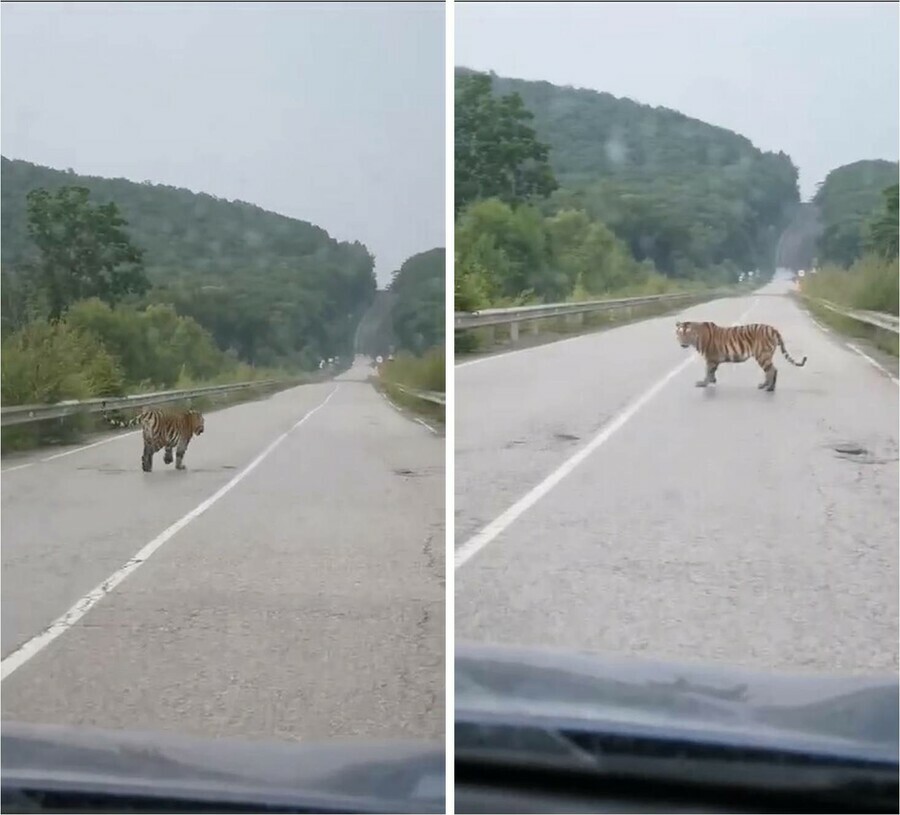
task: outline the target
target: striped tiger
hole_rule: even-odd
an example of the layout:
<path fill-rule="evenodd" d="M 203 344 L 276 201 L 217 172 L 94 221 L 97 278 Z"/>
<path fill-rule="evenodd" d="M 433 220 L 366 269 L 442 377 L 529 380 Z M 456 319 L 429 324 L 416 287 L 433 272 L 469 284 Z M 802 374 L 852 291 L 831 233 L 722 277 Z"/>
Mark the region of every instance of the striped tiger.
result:
<path fill-rule="evenodd" d="M 192 436 L 204 433 L 204 417 L 199 411 L 187 409 L 169 408 L 146 408 L 130 420 L 124 422 L 115 420 L 107 416 L 107 420 L 113 424 L 122 427 L 141 425 L 143 434 L 142 468 L 144 472 L 151 472 L 153 456 L 161 449 L 165 448 L 163 461 L 166 465 L 173 461 L 172 451 L 175 447 L 176 469 L 184 470 L 183 458 Z"/>
<path fill-rule="evenodd" d="M 765 379 L 757 387 L 773 393 L 777 380 L 777 370 L 772 362 L 775 349 L 779 348 L 790 363 L 799 368 L 806 364 L 807 356 L 797 363 L 786 350 L 781 334 L 776 328 L 767 324 L 755 324 L 727 327 L 721 327 L 712 322 L 676 322 L 676 338 L 683 348 L 694 347 L 706 360 L 706 378 L 695 383 L 697 387 L 705 387 L 716 382 L 716 370 L 721 363 L 741 363 L 753 356 L 765 373 Z"/>

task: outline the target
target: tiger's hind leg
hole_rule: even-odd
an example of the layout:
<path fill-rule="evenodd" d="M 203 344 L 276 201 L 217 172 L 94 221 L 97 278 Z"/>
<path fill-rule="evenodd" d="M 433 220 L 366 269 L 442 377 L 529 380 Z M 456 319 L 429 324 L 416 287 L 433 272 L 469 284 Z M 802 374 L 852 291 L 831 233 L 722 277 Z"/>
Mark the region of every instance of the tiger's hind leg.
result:
<path fill-rule="evenodd" d="M 765 374 L 765 378 L 763 382 L 758 385 L 758 389 L 770 392 L 774 392 L 776 386 L 777 376 L 777 369 L 774 365 L 772 359 L 773 355 L 771 349 L 757 355 L 757 362 L 763 370 Z"/>
<path fill-rule="evenodd" d="M 145 472 L 152 472 L 152 461 L 154 453 L 156 452 L 151 444 L 145 441 L 142 456 L 142 470 Z"/>
<path fill-rule="evenodd" d="M 171 445 L 166 445 L 163 460 L 165 464 L 171 464 L 173 460 L 173 449 Z"/>

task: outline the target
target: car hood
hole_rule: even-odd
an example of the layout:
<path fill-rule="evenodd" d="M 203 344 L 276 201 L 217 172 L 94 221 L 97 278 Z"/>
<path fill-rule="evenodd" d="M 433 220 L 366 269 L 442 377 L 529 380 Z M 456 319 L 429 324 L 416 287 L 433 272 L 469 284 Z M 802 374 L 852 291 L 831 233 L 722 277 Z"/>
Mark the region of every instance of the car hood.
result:
<path fill-rule="evenodd" d="M 274 802 L 321 801 L 323 806 L 346 806 L 348 811 L 440 812 L 444 811 L 445 755 L 441 744 L 383 741 L 273 742 L 199 738 L 159 732 L 101 730 L 90 728 L 3 722 L 1 746 L 3 787 L 72 784 L 81 787 L 86 784 L 102 788 L 141 787 L 157 794 L 177 795 L 186 792 L 228 800 L 254 800 Z"/>
<path fill-rule="evenodd" d="M 871 677 L 768 673 L 727 666 L 607 657 L 562 650 L 462 644 L 456 648 L 456 757 L 467 751 L 544 750 L 539 739 L 523 746 L 508 726 L 518 723 L 552 731 L 566 728 L 657 739 L 771 749 L 891 763 L 898 761 L 898 676 Z"/>

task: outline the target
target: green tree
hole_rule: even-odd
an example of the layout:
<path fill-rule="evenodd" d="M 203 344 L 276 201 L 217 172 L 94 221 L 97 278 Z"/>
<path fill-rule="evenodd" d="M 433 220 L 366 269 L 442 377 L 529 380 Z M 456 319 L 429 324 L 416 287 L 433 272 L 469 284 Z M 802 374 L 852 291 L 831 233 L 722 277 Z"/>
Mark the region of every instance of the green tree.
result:
<path fill-rule="evenodd" d="M 63 187 L 52 194 L 44 189 L 33 190 L 27 195 L 28 233 L 40 253 L 35 268 L 39 284 L 46 294 L 50 319 L 57 319 L 68 304 L 83 298 L 96 297 L 111 305 L 129 294 L 143 294 L 150 286 L 143 268 L 143 252 L 132 244 L 124 228 L 126 224 L 114 203 L 92 206 L 89 201 L 89 190 L 82 187 Z"/>
<path fill-rule="evenodd" d="M 548 147 L 536 140 L 534 129 L 527 124 L 534 117 L 525 107 L 520 96 L 514 93 L 497 98 L 492 94 L 491 77 L 485 73 L 457 78 L 455 89 L 455 188 L 457 213 L 472 201 L 494 197 L 514 205 L 535 197 L 548 196 L 558 185 L 547 160 Z"/>
<path fill-rule="evenodd" d="M 393 278 L 388 291 L 396 297 L 391 315 L 392 327 L 400 348 L 421 356 L 426 350 L 445 344 L 445 265 L 446 251 L 441 247 L 407 258 Z"/>
<path fill-rule="evenodd" d="M 900 241 L 898 241 L 898 218 L 900 218 L 900 207 L 898 207 L 898 199 L 900 191 L 900 185 L 894 184 L 883 191 L 885 200 L 884 205 L 884 211 L 870 223 L 867 246 L 870 250 L 888 259 L 896 259 L 900 250 Z"/>

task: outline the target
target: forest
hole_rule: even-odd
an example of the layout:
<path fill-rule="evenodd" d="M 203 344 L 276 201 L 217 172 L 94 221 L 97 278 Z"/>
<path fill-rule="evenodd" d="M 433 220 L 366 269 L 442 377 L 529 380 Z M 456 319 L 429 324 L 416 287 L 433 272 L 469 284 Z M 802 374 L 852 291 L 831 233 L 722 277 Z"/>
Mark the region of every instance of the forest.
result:
<path fill-rule="evenodd" d="M 2 158 L 2 311 L 4 403 L 75 398 L 197 382 L 258 376 L 265 370 L 313 370 L 321 359 L 336 356 L 352 359 L 355 328 L 375 295 L 374 259 L 363 244 L 336 241 L 319 227 L 253 206 L 164 186 L 82 176 Z"/>
<path fill-rule="evenodd" d="M 814 198 L 822 228 L 818 246 L 818 259 L 820 264 L 830 263 L 847 266 L 860 258 L 868 250 L 874 248 L 872 230 L 877 219 L 887 219 L 887 224 L 894 223 L 893 233 L 896 237 L 898 170 L 898 163 L 880 160 L 865 160 L 842 166 L 831 171 L 819 186 Z M 890 207 L 894 208 L 891 222 Z"/>
<path fill-rule="evenodd" d="M 269 212 L 243 201 L 232 202 L 187 190 L 154 184 L 84 176 L 2 158 L 2 268 L 4 293 L 2 315 L 4 336 L 22 325 L 29 314 L 26 293 L 32 283 L 28 273 L 39 253 L 29 233 L 27 194 L 39 188 L 53 193 L 67 186 L 88 189 L 92 205 L 114 204 L 126 225 L 124 230 L 132 244 L 143 253 L 143 268 L 149 285 L 145 292 L 130 299 L 131 305 L 172 304 L 180 315 L 192 317 L 212 335 L 217 346 L 249 364 L 315 366 L 321 358 L 350 352 L 356 323 L 371 301 L 376 288 L 373 257 L 362 243 L 339 242 L 315 225 Z"/>
<path fill-rule="evenodd" d="M 900 295 L 900 273 L 898 231 L 899 207 L 898 162 L 868 160 L 841 166 L 830 172 L 818 189 L 814 200 L 820 228 L 817 245 L 817 274 L 803 278 L 803 291 L 810 296 L 861 309 L 897 314 Z M 896 345 L 883 345 L 887 351 Z"/>
<path fill-rule="evenodd" d="M 734 281 L 742 270 L 772 268 L 777 240 L 799 204 L 798 171 L 787 155 L 763 152 L 742 136 L 663 108 L 655 108 L 603 93 L 499 77 L 456 68 L 456 117 L 457 307 L 651 290 L 698 282 L 714 284 Z"/>

